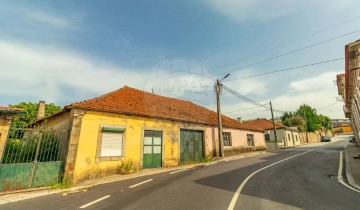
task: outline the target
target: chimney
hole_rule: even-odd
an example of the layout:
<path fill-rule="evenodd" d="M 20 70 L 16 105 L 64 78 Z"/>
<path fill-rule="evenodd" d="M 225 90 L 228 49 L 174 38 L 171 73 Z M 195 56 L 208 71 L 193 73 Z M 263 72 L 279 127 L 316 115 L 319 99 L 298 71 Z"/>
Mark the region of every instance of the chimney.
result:
<path fill-rule="evenodd" d="M 44 118 L 45 116 L 45 101 L 39 101 L 37 115 L 36 119 L 38 120 Z"/>
<path fill-rule="evenodd" d="M 238 117 L 237 119 L 236 117 L 237 121 L 239 121 L 241 124 L 243 122 L 242 117 Z"/>

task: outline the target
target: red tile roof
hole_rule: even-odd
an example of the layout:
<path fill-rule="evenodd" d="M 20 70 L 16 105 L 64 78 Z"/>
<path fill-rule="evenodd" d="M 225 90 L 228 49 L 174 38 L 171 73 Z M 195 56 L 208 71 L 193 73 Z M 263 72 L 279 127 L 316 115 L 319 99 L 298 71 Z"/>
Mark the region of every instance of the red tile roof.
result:
<path fill-rule="evenodd" d="M 0 106 L 0 110 L 13 111 L 22 111 L 25 109 L 17 108 L 13 108 L 6 106 Z"/>
<path fill-rule="evenodd" d="M 144 116 L 149 117 L 165 119 L 181 121 L 196 123 L 210 125 L 214 126 L 217 125 L 217 113 L 188 101 L 162 96 L 138 90 L 125 86 L 124 87 L 114 91 L 92 99 L 74 103 L 67 106 L 64 109 L 78 108 L 101 111 L 111 112 L 132 115 Z M 262 132 L 263 130 L 252 126 L 243 124 L 235 120 L 223 115 L 222 118 L 222 122 L 224 127 L 234 128 Z"/>
<path fill-rule="evenodd" d="M 273 126 L 272 121 L 265 119 L 255 119 L 257 120 L 252 120 L 246 121 L 241 124 L 245 125 L 250 126 L 265 130 L 272 129 L 273 129 Z M 280 123 L 275 123 L 275 127 L 278 129 L 284 128 L 288 128 Z"/>

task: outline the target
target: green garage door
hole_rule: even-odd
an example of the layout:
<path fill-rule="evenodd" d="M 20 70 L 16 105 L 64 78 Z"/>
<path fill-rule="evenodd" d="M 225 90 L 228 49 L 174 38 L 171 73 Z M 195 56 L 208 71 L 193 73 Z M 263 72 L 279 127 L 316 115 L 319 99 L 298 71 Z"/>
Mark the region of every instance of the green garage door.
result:
<path fill-rule="evenodd" d="M 203 157 L 204 157 L 203 152 L 203 131 L 193 130 L 181 129 L 180 132 L 180 162 L 181 164 L 194 162 L 200 162 Z"/>
<path fill-rule="evenodd" d="M 160 131 L 154 131 L 147 130 L 144 132 L 144 136 L 143 157 L 143 168 L 154 168 L 161 167 L 162 165 L 162 132 Z"/>

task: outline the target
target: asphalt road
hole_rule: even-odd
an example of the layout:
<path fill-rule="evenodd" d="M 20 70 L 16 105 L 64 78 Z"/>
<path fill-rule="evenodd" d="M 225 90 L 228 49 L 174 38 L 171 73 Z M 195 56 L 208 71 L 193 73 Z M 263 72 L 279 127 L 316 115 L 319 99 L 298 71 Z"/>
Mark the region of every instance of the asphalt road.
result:
<path fill-rule="evenodd" d="M 339 155 L 347 141 L 341 140 L 329 143 L 319 143 L 293 149 L 288 149 L 277 152 L 241 159 L 212 163 L 186 170 L 169 172 L 147 176 L 95 186 L 88 191 L 66 195 L 56 194 L 0 205 L 0 209 L 77 209 L 81 208 L 86 209 L 213 209 L 217 210 L 230 208 L 239 209 L 360 209 L 360 194 L 346 187 L 339 183 L 337 177 L 339 165 Z"/>

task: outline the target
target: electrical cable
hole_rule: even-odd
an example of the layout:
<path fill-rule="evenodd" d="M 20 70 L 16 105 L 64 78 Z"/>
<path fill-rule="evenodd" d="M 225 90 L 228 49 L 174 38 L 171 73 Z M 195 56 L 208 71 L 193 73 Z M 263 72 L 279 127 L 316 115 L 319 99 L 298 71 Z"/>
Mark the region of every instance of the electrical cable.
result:
<path fill-rule="evenodd" d="M 313 44 L 291 51 L 278 55 L 262 60 L 256 62 L 242 67 L 236 68 L 226 72 L 215 75 L 216 76 L 227 74 L 231 72 L 243 69 L 249 67 L 259 64 L 267 62 L 284 56 L 291 54 L 307 49 L 323 44 L 329 42 L 355 33 L 360 32 L 360 29 L 345 34 L 339 35 L 341 36 L 334 37 L 330 39 Z"/>
<path fill-rule="evenodd" d="M 342 60 L 345 58 L 343 57 L 341 58 L 337 58 L 329 60 L 319 62 L 308 64 L 303 65 L 299 66 L 282 69 L 268 72 L 262 73 L 246 76 L 230 79 L 223 81 L 223 83 L 231 81 L 237 80 L 254 77 L 266 75 L 275 73 L 287 71 L 303 68 L 311 66 L 319 65 L 321 64 L 333 62 L 337 61 Z"/>
<path fill-rule="evenodd" d="M 260 51 L 249 56 L 244 57 L 227 64 L 215 67 L 214 69 L 217 69 L 225 67 L 238 62 L 241 61 L 266 53 L 285 46 L 290 44 L 301 40 L 312 36 L 328 30 L 344 24 L 355 20 L 359 18 L 360 18 L 360 16 L 356 16 L 356 17 L 349 19 L 339 23 L 326 28 L 324 28 L 318 31 L 313 32 L 287 42 L 278 45 L 262 51 Z"/>

